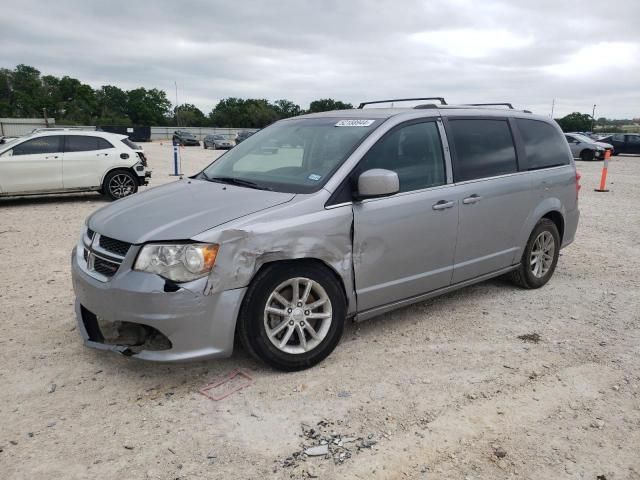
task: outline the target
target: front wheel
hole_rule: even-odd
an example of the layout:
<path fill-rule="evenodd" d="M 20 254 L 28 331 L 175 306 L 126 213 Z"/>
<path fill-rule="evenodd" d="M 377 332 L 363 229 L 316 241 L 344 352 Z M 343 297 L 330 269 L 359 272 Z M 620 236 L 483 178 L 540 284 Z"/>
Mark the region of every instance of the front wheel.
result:
<path fill-rule="evenodd" d="M 595 157 L 593 150 L 583 150 L 580 155 L 581 160 L 586 161 L 593 161 Z"/>
<path fill-rule="evenodd" d="M 277 369 L 285 371 L 295 371 L 312 367 L 324 359 L 334 350 L 342 335 L 346 313 L 346 302 L 341 288 L 336 278 L 327 268 L 311 263 L 287 262 L 268 266 L 259 272 L 247 291 L 239 317 L 238 332 L 241 342 L 253 356 Z"/>
<path fill-rule="evenodd" d="M 560 247 L 560 237 L 555 223 L 548 219 L 542 218 L 538 223 L 531 234 L 521 259 L 518 269 L 511 273 L 511 278 L 514 283 L 524 288 L 531 289 L 539 288 L 546 284 L 550 279 L 554 272 L 557 264 Z"/>
<path fill-rule="evenodd" d="M 116 200 L 136 193 L 138 189 L 138 184 L 137 180 L 131 172 L 124 170 L 116 170 L 109 173 L 104 180 L 103 191 L 107 196 L 113 200 Z"/>

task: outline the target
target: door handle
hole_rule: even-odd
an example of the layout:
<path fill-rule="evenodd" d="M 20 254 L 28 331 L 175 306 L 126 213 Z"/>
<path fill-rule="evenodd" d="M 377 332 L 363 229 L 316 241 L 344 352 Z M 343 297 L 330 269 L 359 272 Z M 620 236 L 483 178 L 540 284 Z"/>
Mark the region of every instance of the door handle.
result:
<path fill-rule="evenodd" d="M 433 205 L 432 208 L 434 210 L 442 210 L 446 209 L 451 208 L 454 206 L 454 202 L 452 201 L 440 200 L 440 201 Z"/>
<path fill-rule="evenodd" d="M 463 199 L 463 204 L 474 204 L 478 202 L 482 199 L 482 197 L 476 194 L 474 194 L 469 197 Z"/>
<path fill-rule="evenodd" d="M 52 159 L 56 159 L 60 158 L 56 155 L 57 156 L 46 156 L 45 159 L 49 159 L 54 158 Z"/>

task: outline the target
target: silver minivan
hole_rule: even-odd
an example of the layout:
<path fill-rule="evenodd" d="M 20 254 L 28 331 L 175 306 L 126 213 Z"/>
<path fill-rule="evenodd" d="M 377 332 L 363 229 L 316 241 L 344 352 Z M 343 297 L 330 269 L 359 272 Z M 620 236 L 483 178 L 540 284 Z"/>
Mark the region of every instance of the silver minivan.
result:
<path fill-rule="evenodd" d="M 301 370 L 322 361 L 338 345 L 346 319 L 362 320 L 506 273 L 522 288 L 539 288 L 548 282 L 556 267 L 560 249 L 573 242 L 579 218 L 578 201 L 579 179 L 569 147 L 558 125 L 548 118 L 510 109 L 429 103 L 412 108 L 364 108 L 305 115 L 276 122 L 245 140 L 196 175 L 115 202 L 90 214 L 71 259 L 79 329 L 86 345 L 148 360 L 176 361 L 230 356 L 236 336 L 252 355 L 281 370 Z"/>

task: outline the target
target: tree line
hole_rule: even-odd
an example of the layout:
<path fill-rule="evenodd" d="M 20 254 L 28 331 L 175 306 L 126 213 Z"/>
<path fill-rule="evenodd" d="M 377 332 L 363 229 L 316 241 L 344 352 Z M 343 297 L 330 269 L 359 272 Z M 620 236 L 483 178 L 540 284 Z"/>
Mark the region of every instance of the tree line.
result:
<path fill-rule="evenodd" d="M 59 124 L 71 125 L 176 126 L 196 126 L 262 128 L 279 119 L 307 113 L 353 108 L 352 104 L 332 99 L 321 99 L 312 101 L 308 110 L 303 109 L 292 101 L 283 99 L 272 102 L 265 99 L 245 99 L 232 97 L 221 100 L 207 115 L 193 104 L 172 105 L 165 91 L 156 88 L 148 89 L 142 87 L 126 91 L 110 84 L 95 89 L 77 79 L 67 76 L 61 78 L 51 75 L 42 75 L 39 70 L 31 66 L 21 64 L 12 69 L 0 68 L 0 117 L 26 118 L 41 118 L 45 113 Z"/>

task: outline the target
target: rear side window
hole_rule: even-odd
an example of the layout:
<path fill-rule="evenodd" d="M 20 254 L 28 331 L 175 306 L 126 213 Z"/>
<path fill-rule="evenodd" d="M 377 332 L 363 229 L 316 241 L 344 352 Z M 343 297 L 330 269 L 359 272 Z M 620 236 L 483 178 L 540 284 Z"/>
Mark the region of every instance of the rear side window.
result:
<path fill-rule="evenodd" d="M 106 140 L 100 137 L 73 135 L 65 136 L 65 152 L 75 152 L 92 151 L 113 148 L 112 144 Z"/>
<path fill-rule="evenodd" d="M 401 192 L 416 190 L 445 184 L 445 175 L 444 160 L 439 133 L 435 122 L 425 122 L 407 125 L 393 130 L 376 143 L 368 152 L 360 163 L 356 172 L 358 175 L 366 170 L 378 168 L 394 171 L 398 174 Z"/>
<path fill-rule="evenodd" d="M 530 170 L 565 165 L 569 163 L 569 157 L 567 153 L 566 144 L 556 129 L 550 125 L 542 121 L 523 119 L 517 118 L 515 121 L 522 137 L 524 143 L 527 162 L 527 169 Z M 575 141 L 575 137 L 567 136 L 569 142 Z"/>
<path fill-rule="evenodd" d="M 141 149 L 137 144 L 133 142 L 128 138 L 126 138 L 122 139 L 122 141 L 125 145 L 134 150 L 141 150 Z"/>
<path fill-rule="evenodd" d="M 453 163 L 454 179 L 458 182 L 500 175 L 517 172 L 518 168 L 514 144 L 508 122 L 504 120 L 482 119 L 462 119 L 458 120 L 449 120 L 449 124 L 456 155 Z"/>
<path fill-rule="evenodd" d="M 13 148 L 13 155 L 21 155 L 44 154 L 61 152 L 61 147 L 60 136 L 46 136 L 29 140 L 18 145 Z"/>

